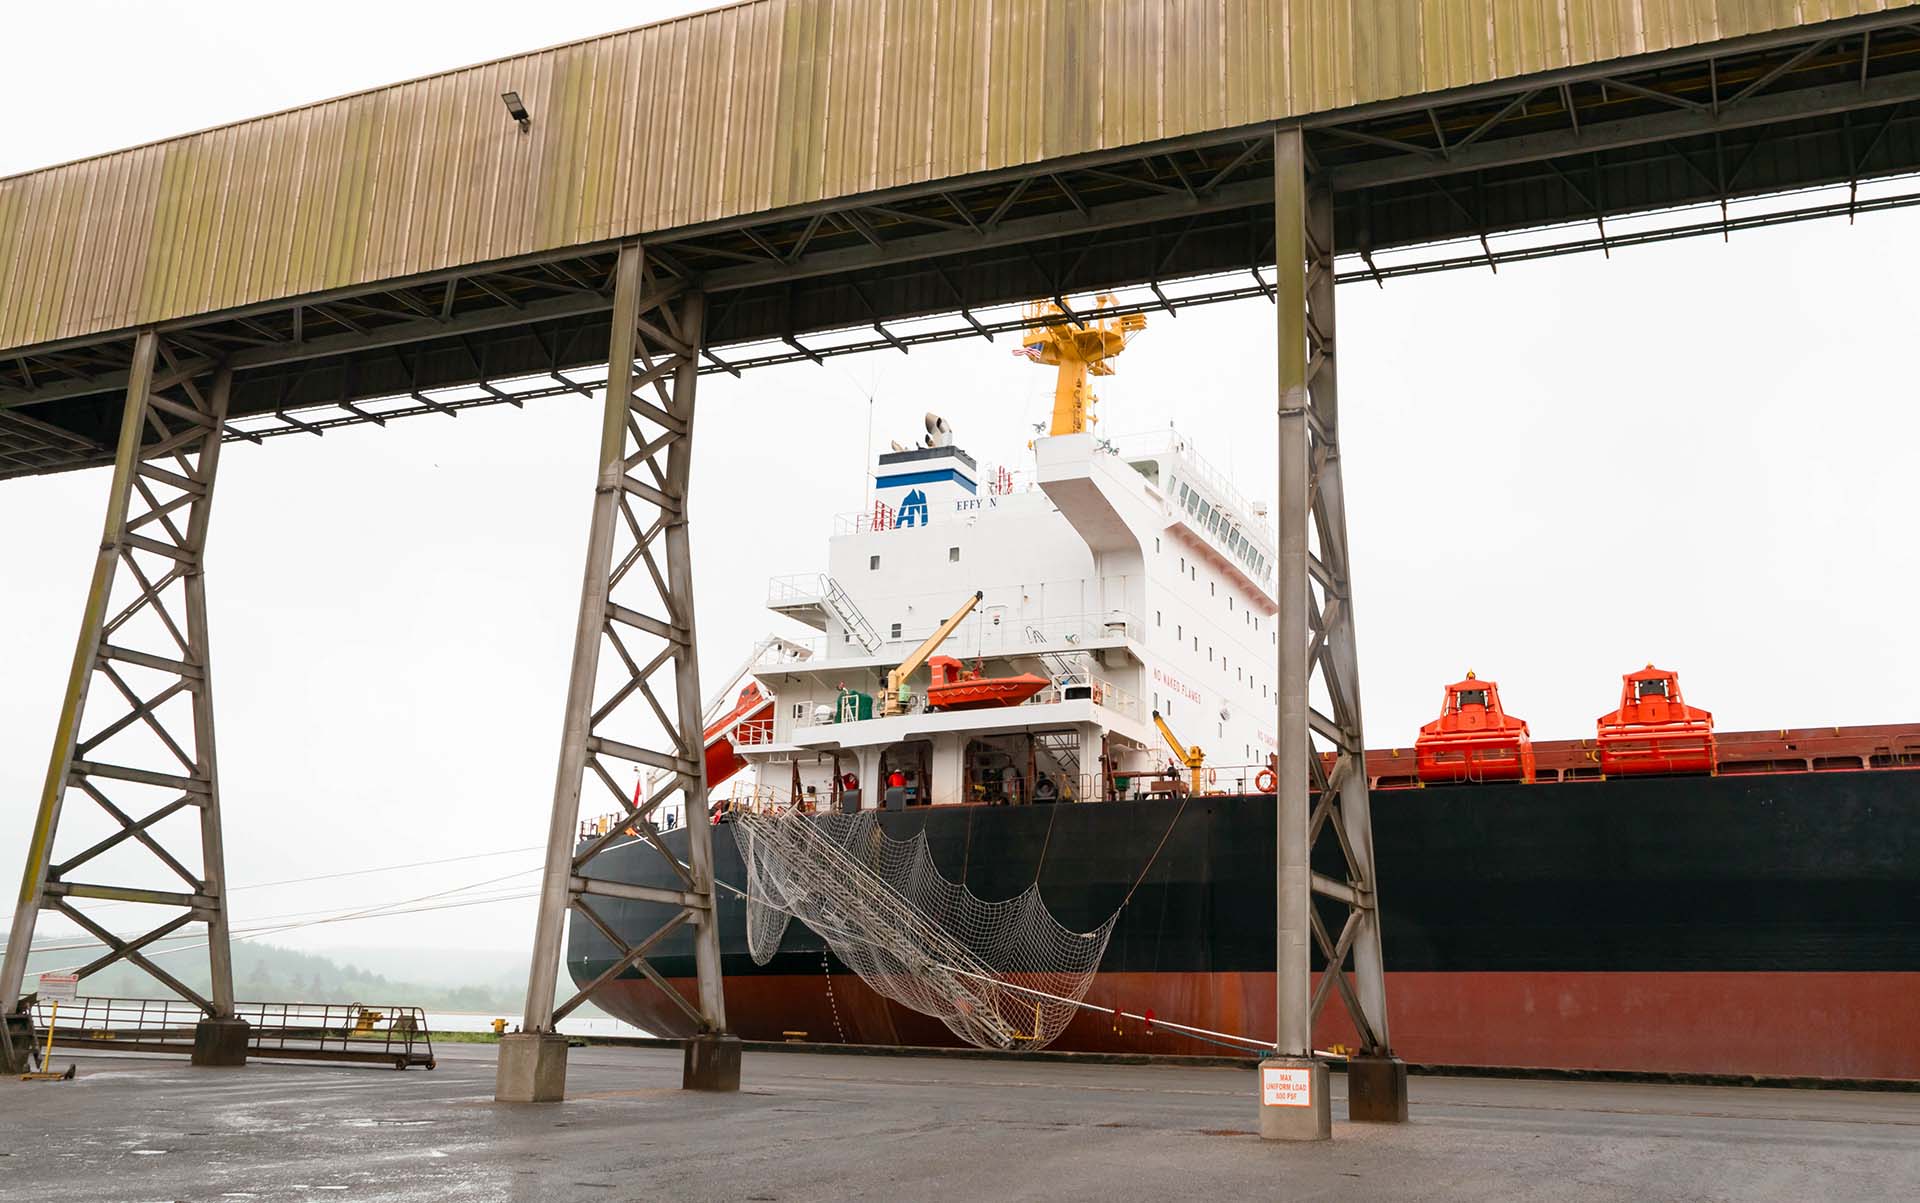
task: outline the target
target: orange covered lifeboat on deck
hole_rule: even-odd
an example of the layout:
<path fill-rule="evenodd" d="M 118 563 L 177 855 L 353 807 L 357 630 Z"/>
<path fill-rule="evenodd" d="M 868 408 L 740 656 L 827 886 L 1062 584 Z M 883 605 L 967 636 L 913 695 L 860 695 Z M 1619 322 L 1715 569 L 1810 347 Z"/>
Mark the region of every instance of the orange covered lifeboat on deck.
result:
<path fill-rule="evenodd" d="M 1649 665 L 1645 669 L 1624 675 L 1620 708 L 1598 720 L 1596 741 L 1601 768 L 1605 775 L 1707 773 L 1714 771 L 1716 753 L 1710 712 L 1684 704 L 1676 673 Z"/>
<path fill-rule="evenodd" d="M 1423 726 L 1415 745 L 1418 775 L 1423 783 L 1514 780 L 1530 783 L 1534 780 L 1535 759 L 1526 722 L 1503 712 L 1496 682 L 1479 680 L 1469 671 L 1465 680 L 1446 686 L 1441 717 Z"/>
<path fill-rule="evenodd" d="M 1029 674 L 996 678 L 986 677 L 978 666 L 968 670 L 957 658 L 933 655 L 927 662 L 932 677 L 927 694 L 927 707 L 937 710 L 967 710 L 1017 706 L 1046 688 L 1048 681 L 1044 678 Z"/>
<path fill-rule="evenodd" d="M 770 742 L 773 729 L 775 700 L 762 692 L 758 682 L 749 681 L 738 695 L 732 708 L 705 729 L 704 736 L 707 785 L 712 788 L 725 783 L 749 762 L 736 750 L 739 746 Z"/>

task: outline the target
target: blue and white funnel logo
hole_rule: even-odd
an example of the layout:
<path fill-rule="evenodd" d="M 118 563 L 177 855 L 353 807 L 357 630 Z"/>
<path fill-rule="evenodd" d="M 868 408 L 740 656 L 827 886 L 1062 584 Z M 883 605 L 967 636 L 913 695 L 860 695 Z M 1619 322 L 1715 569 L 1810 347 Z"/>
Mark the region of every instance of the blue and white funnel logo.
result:
<path fill-rule="evenodd" d="M 897 512 L 895 528 L 929 524 L 929 510 L 927 498 L 923 490 L 916 488 L 910 490 L 905 496 Z"/>

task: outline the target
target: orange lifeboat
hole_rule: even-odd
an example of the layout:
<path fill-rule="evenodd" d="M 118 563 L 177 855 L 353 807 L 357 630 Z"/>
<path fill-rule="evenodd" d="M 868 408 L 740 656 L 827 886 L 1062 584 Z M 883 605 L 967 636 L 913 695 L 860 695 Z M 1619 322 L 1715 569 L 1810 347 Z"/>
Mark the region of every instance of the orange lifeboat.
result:
<path fill-rule="evenodd" d="M 1715 767 L 1715 747 L 1710 712 L 1684 704 L 1676 673 L 1649 665 L 1645 669 L 1625 675 L 1619 709 L 1598 719 L 1597 744 L 1601 769 L 1606 774 L 1710 773 Z"/>
<path fill-rule="evenodd" d="M 704 735 L 707 783 L 710 788 L 720 785 L 746 766 L 747 760 L 736 751 L 739 746 L 770 742 L 772 734 L 775 701 L 762 692 L 757 682 L 749 682 L 740 692 L 732 709 L 706 728 Z"/>
<path fill-rule="evenodd" d="M 1464 680 L 1446 686 L 1441 717 L 1423 726 L 1415 744 L 1418 776 L 1423 783 L 1514 780 L 1530 783 L 1534 780 L 1535 759 L 1526 722 L 1503 712 L 1495 682 L 1478 680 L 1471 671 Z"/>
<path fill-rule="evenodd" d="M 1049 684 L 1046 679 L 1031 674 L 994 678 L 984 677 L 978 669 L 968 670 L 954 657 L 934 656 L 927 661 L 931 676 L 927 697 L 928 708 L 940 710 L 964 710 L 1016 706 L 1037 694 Z"/>

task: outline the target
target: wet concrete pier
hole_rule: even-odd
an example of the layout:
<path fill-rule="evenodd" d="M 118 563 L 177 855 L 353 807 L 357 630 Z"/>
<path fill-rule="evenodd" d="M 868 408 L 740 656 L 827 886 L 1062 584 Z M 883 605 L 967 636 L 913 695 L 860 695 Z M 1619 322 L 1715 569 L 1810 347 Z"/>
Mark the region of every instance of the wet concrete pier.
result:
<path fill-rule="evenodd" d="M 765 1053 L 747 1058 L 740 1095 L 683 1094 L 678 1051 L 623 1048 L 574 1048 L 564 1105 L 495 1105 L 493 1046 L 444 1045 L 435 1072 L 256 1063 L 236 1070 L 194 1070 L 180 1060 L 76 1055 L 81 1075 L 71 1083 L 0 1082 L 0 1200 L 542 1200 L 1102 1199 L 1558 1199 L 1911 1199 L 1920 1177 L 1920 1094 L 1423 1078 L 1412 1081 L 1412 1122 L 1402 1127 L 1346 1124 L 1345 1080 L 1334 1074 L 1335 1141 L 1318 1145 L 1272 1145 L 1258 1141 L 1251 1070 Z"/>

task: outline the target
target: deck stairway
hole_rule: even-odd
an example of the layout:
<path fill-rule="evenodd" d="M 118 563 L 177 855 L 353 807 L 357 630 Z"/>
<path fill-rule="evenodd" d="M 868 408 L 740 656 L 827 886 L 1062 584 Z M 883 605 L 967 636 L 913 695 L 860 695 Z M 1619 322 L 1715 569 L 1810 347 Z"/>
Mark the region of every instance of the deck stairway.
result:
<path fill-rule="evenodd" d="M 852 599 L 833 577 L 821 574 L 821 594 L 826 604 L 840 621 L 846 631 L 869 655 L 877 654 L 882 646 L 882 642 L 875 629 Z"/>
<path fill-rule="evenodd" d="M 1034 735 L 1036 752 L 1053 762 L 1052 771 L 1072 784 L 1076 797 L 1080 794 L 1082 787 L 1079 769 L 1079 743 L 1077 735 L 1064 732 L 1045 732 Z M 1043 762 L 1041 767 L 1044 772 L 1047 767 Z"/>

